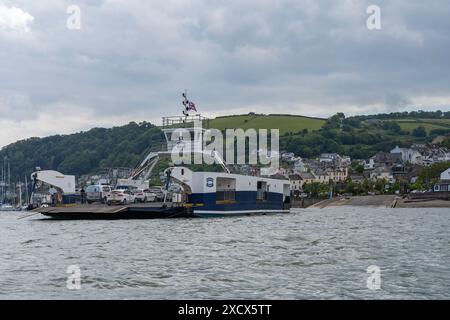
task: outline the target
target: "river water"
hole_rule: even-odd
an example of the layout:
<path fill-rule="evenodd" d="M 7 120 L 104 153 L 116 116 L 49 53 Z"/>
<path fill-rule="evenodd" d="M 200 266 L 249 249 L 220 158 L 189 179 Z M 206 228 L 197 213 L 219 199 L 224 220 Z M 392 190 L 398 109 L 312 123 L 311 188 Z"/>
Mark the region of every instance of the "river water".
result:
<path fill-rule="evenodd" d="M 323 209 L 304 209 L 292 214 L 228 218 L 200 219 L 108 221 L 53 221 L 37 216 L 17 220 L 27 213 L 8 212 L 0 213 L 0 299 L 256 299 L 450 299 L 450 209 L 392 209 L 341 207 Z M 68 266 L 74 266 L 81 271 L 80 290 L 67 289 Z M 376 274 L 379 286 L 368 288 L 367 278 L 375 275 L 366 273 L 369 266 L 377 266 L 381 273 Z"/>

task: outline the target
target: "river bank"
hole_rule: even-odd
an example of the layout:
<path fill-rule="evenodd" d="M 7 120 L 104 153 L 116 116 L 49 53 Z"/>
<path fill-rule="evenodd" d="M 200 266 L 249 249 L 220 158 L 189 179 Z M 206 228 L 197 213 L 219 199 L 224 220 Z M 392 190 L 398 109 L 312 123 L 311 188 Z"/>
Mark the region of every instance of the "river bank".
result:
<path fill-rule="evenodd" d="M 450 208 L 450 201 L 434 199 L 417 199 L 413 200 L 406 198 L 404 199 L 395 195 L 376 195 L 374 196 L 365 196 L 343 197 L 337 197 L 332 199 L 328 199 L 315 204 L 310 207 L 311 208 L 342 207 L 340 206 L 372 207 L 395 208 Z"/>

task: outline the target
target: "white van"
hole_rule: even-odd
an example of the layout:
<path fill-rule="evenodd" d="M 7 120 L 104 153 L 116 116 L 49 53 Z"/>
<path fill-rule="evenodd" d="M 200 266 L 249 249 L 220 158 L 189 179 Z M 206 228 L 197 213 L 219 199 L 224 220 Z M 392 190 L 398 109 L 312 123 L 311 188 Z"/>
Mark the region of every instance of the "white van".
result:
<path fill-rule="evenodd" d="M 112 187 L 108 185 L 91 185 L 86 188 L 86 197 L 87 203 L 92 204 L 90 203 L 97 202 L 106 203 L 107 199 L 109 195 L 112 190 Z"/>

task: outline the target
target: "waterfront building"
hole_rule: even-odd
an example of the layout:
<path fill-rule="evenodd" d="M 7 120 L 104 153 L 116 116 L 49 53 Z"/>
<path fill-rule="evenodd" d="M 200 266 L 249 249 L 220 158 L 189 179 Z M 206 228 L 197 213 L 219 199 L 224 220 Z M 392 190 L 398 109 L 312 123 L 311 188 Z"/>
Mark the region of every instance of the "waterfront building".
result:
<path fill-rule="evenodd" d="M 370 176 L 371 179 L 373 180 L 377 180 L 382 179 L 386 180 L 390 183 L 394 183 L 395 181 L 395 179 L 393 175 L 392 170 L 385 166 L 380 166 L 371 171 Z"/>
<path fill-rule="evenodd" d="M 301 182 L 303 181 L 300 175 L 296 174 L 292 174 L 294 175 L 289 175 L 291 193 L 302 190 L 303 183 Z"/>
<path fill-rule="evenodd" d="M 392 154 L 400 154 L 402 159 L 405 163 L 407 161 L 413 164 L 421 164 L 422 162 L 422 154 L 418 151 L 414 149 L 410 148 L 401 148 L 397 146 L 389 152 Z"/>
<path fill-rule="evenodd" d="M 315 181 L 313 182 L 324 183 L 329 183 L 330 179 L 330 177 L 326 170 L 318 169 L 316 169 L 316 170 L 311 173 L 313 173 L 315 177 Z"/>
<path fill-rule="evenodd" d="M 435 192 L 450 192 L 450 168 L 445 171 L 441 173 L 440 177 L 440 181 L 435 184 L 434 189 Z"/>

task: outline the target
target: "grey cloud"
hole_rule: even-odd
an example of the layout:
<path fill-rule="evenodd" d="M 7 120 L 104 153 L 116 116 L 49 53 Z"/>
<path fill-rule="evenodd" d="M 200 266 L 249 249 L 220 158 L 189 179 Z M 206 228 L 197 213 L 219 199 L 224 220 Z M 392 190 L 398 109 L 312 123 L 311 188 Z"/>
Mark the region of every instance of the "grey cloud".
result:
<path fill-rule="evenodd" d="M 28 96 L 16 93 L 0 92 L 0 118 L 13 119 L 32 119 L 37 113 L 36 107 L 31 101 Z"/>
<path fill-rule="evenodd" d="M 19 121 L 30 106 L 35 106 L 37 113 L 49 113 L 49 106 L 57 104 L 76 105 L 92 111 L 94 116 L 126 116 L 140 120 L 178 112 L 179 93 L 186 88 L 202 110 L 213 114 L 234 109 L 258 109 L 279 112 L 327 116 L 335 112 L 338 105 L 352 114 L 374 110 L 410 108 L 415 96 L 450 97 L 450 62 L 447 57 L 450 50 L 450 8 L 445 0 L 434 1 L 430 3 L 417 0 L 377 1 L 382 11 L 382 31 L 369 31 L 366 27 L 366 9 L 373 1 L 254 0 L 240 1 L 175 0 L 163 1 L 123 0 L 77 1 L 82 11 L 82 31 L 67 31 L 65 8 L 73 2 L 52 0 L 32 1 L 4 1 L 5 5 L 18 7 L 34 16 L 30 35 L 26 38 L 0 36 L 0 85 L 3 91 L 29 97 L 29 105 L 15 108 L 26 111 L 8 112 L 10 106 L 1 106 L 0 115 Z"/>
<path fill-rule="evenodd" d="M 412 105 L 412 101 L 406 97 L 399 94 L 391 93 L 386 95 L 385 102 L 385 107 L 387 112 L 393 112 L 402 111 L 406 109 L 407 107 Z"/>

